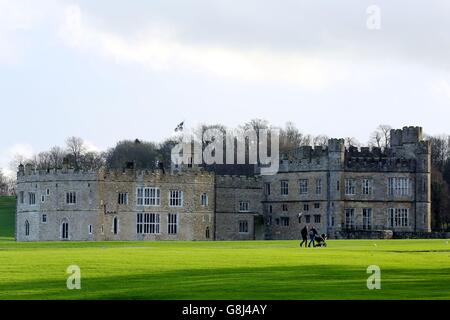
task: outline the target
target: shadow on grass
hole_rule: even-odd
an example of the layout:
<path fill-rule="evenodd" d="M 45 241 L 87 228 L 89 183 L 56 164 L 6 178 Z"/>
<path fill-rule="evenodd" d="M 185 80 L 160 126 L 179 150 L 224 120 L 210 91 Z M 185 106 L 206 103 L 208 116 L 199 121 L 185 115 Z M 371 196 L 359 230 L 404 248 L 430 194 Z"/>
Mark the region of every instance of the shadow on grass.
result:
<path fill-rule="evenodd" d="M 182 270 L 149 274 L 149 273 L 97 277 L 82 273 L 82 290 L 66 290 L 66 279 L 64 275 L 59 279 L 12 282 L 0 283 L 0 299 L 169 299 L 238 299 L 242 300 L 257 299 L 289 300 L 306 299 L 310 300 L 323 299 L 450 299 L 450 268 L 421 270 L 419 275 L 416 269 L 390 269 L 382 270 L 382 290 L 368 290 L 366 286 L 367 276 L 365 268 L 324 266 L 304 266 L 300 269 L 292 267 L 260 268 L 234 268 Z"/>

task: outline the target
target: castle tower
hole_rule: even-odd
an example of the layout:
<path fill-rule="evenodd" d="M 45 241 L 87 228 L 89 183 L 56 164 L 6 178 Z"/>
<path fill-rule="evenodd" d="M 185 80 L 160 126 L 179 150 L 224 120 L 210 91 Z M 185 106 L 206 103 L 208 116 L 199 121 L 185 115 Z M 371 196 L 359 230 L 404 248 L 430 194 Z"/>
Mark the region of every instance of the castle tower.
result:
<path fill-rule="evenodd" d="M 427 232 L 431 231 L 431 142 L 423 140 L 423 128 L 411 126 L 409 127 L 404 127 L 400 130 L 391 130 L 390 135 L 390 142 L 394 157 L 398 158 L 413 159 L 416 164 L 414 190 L 414 197 L 415 213 L 410 218 L 411 227 L 416 231 L 423 231 Z"/>
<path fill-rule="evenodd" d="M 416 184 L 415 188 L 416 196 L 416 212 L 415 227 L 417 231 L 422 231 L 431 232 L 431 141 L 422 141 L 417 144 L 416 175 Z"/>
<path fill-rule="evenodd" d="M 328 234 L 330 234 L 333 229 L 337 228 L 344 223 L 343 215 L 344 207 L 344 203 L 342 200 L 342 193 L 344 180 L 345 148 L 344 139 L 330 139 L 328 142 L 328 148 L 329 168 L 327 180 L 327 200 L 328 198 L 327 207 L 327 218 Z"/>

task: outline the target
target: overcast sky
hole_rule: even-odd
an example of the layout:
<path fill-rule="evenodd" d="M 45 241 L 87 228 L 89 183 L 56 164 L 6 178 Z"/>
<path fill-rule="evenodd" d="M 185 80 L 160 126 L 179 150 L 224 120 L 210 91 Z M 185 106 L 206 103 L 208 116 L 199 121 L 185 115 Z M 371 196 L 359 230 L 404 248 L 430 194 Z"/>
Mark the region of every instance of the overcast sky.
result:
<path fill-rule="evenodd" d="M 342 137 L 352 136 L 365 143 L 377 124 L 388 124 L 395 127 L 419 124 L 427 134 L 450 133 L 450 1 L 390 1 L 210 0 L 70 0 L 0 0 L 0 106 L 1 110 L 0 167 L 6 169 L 14 153 L 29 154 L 63 144 L 66 137 L 74 135 L 82 137 L 96 150 L 113 146 L 118 140 L 138 138 L 159 141 L 171 135 L 176 124 L 184 120 L 189 128 L 201 123 L 221 123 L 232 127 L 254 118 L 263 118 L 280 127 L 287 121 L 292 121 L 305 133 Z M 380 12 L 380 29 L 367 28 L 376 16 L 370 5 L 376 5 Z"/>

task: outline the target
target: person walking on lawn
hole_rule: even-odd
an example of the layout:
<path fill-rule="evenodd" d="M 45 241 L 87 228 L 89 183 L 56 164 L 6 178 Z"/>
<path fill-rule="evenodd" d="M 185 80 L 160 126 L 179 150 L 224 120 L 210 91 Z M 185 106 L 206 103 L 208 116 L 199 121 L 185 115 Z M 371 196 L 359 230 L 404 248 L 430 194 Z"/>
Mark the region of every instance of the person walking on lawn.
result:
<path fill-rule="evenodd" d="M 308 232 L 306 224 L 301 230 L 301 234 L 302 240 L 300 244 L 300 247 L 304 246 L 303 245 L 304 242 L 305 246 L 306 247 L 307 247 L 308 239 Z"/>
<path fill-rule="evenodd" d="M 315 237 L 318 233 L 314 226 L 310 227 L 309 235 L 310 241 L 308 245 L 308 247 L 310 247 L 312 243 L 313 247 L 315 247 Z"/>

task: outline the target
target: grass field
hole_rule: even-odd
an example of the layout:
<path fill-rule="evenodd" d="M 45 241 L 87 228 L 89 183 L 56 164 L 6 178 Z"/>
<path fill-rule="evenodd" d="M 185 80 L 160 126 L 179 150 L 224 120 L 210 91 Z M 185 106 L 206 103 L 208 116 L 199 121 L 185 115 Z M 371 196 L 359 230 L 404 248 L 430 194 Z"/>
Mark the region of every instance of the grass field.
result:
<path fill-rule="evenodd" d="M 69 242 L 17 243 L 13 240 L 15 199 L 2 197 L 0 201 L 0 299 L 450 299 L 450 246 L 447 240 L 330 240 L 327 248 L 298 248 L 298 241 L 201 242 Z M 66 285 L 66 270 L 69 265 L 78 265 L 81 269 L 81 290 L 67 290 Z M 381 269 L 381 290 L 368 290 L 366 284 L 367 276 L 366 270 L 369 265 L 378 265 Z"/>
<path fill-rule="evenodd" d="M 450 246 L 446 240 L 398 240 L 384 241 L 342 240 L 329 241 L 329 248 L 299 248 L 297 241 L 206 242 L 83 242 L 19 243 L 3 240 L 0 244 L 0 299 L 432 299 L 450 299 Z M 81 268 L 81 290 L 66 290 L 66 267 L 74 264 Z M 368 290 L 366 286 L 366 267 L 374 264 L 381 268 L 381 290 Z"/>
<path fill-rule="evenodd" d="M 0 196 L 0 239 L 7 237 L 14 237 L 14 230 L 15 220 L 14 215 L 15 211 L 16 203 L 15 197 L 4 197 Z"/>

